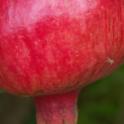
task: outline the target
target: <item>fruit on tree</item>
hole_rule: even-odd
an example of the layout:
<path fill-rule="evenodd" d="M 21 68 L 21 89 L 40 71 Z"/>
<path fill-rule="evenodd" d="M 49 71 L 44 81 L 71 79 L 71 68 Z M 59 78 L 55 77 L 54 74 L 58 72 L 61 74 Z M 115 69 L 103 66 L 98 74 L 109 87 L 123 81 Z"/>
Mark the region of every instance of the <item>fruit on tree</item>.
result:
<path fill-rule="evenodd" d="M 104 76 L 109 74 L 121 64 L 124 62 L 124 0 L 26 0 L 0 0 L 0 87 L 5 90 L 13 94 L 33 96 L 36 104 L 37 118 L 37 124 L 76 124 L 76 115 L 75 106 L 80 89 L 86 85 Z"/>

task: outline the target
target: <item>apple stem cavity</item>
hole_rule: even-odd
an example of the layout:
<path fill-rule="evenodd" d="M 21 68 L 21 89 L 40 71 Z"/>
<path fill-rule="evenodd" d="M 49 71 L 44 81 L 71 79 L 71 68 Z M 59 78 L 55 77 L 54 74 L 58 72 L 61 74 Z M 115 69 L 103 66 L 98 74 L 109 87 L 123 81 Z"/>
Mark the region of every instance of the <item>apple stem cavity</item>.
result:
<path fill-rule="evenodd" d="M 36 114 L 37 124 L 76 124 L 77 122 L 77 100 L 79 93 L 79 91 L 75 91 L 71 92 L 57 95 L 41 96 L 36 97 L 35 100 L 36 110 Z"/>

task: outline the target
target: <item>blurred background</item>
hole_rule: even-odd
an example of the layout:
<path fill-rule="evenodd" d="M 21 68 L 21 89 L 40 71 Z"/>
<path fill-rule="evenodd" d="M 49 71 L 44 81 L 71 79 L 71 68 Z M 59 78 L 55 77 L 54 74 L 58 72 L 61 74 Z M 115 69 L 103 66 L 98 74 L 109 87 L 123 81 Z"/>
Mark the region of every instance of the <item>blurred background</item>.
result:
<path fill-rule="evenodd" d="M 111 75 L 88 86 L 83 89 L 80 95 L 78 103 L 79 119 L 78 124 L 124 124 L 124 66 L 122 66 L 112 74 Z M 20 97 L 15 96 L 5 93 L 2 91 L 0 91 L 0 124 L 36 124 L 35 115 L 35 111 L 32 98 Z"/>

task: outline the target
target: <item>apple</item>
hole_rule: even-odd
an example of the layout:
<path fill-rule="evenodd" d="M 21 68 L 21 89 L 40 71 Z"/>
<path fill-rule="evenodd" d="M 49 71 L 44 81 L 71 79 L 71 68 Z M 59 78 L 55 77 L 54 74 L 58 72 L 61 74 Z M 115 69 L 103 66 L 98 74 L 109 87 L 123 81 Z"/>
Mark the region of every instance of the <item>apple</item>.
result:
<path fill-rule="evenodd" d="M 0 87 L 8 92 L 19 95 L 30 96 L 34 97 L 37 114 L 37 124 L 75 124 L 77 120 L 77 112 L 75 108 L 79 92 L 85 86 L 109 74 L 121 64 L 124 63 L 124 0 L 0 0 Z"/>

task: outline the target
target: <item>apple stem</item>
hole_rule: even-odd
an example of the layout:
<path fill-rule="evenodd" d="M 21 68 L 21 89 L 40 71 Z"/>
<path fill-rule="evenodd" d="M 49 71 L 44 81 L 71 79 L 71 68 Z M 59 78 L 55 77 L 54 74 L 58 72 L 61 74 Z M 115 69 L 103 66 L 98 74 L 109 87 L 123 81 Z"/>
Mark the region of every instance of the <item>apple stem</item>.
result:
<path fill-rule="evenodd" d="M 77 100 L 79 93 L 79 91 L 75 91 L 71 92 L 57 95 L 43 96 L 41 96 L 35 97 L 36 113 L 37 124 L 76 124 L 77 122 Z"/>

